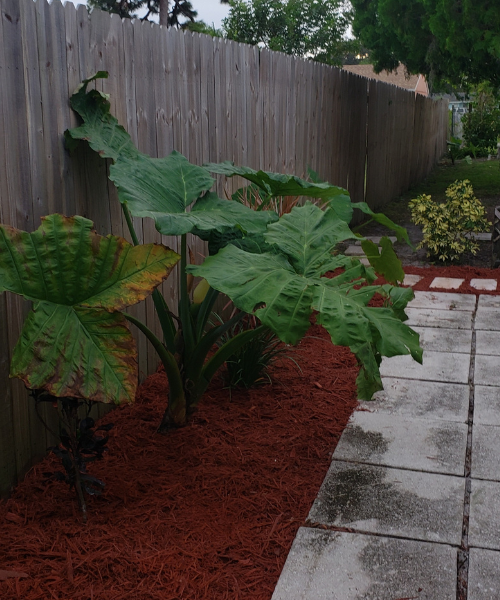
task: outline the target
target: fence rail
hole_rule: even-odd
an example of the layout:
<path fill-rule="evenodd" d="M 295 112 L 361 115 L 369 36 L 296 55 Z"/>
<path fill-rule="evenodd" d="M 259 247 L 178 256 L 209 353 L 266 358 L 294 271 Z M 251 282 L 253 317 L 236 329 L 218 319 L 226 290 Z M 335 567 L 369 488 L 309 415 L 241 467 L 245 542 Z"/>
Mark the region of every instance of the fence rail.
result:
<path fill-rule="evenodd" d="M 391 86 L 313 62 L 208 36 L 185 33 L 96 11 L 89 15 L 85 7 L 54 0 L 50 6 L 45 0 L 0 0 L 0 222 L 28 230 L 37 229 L 41 216 L 54 212 L 83 215 L 94 220 L 98 233 L 128 236 L 114 189 L 106 178 L 106 163 L 82 147 L 71 157 L 63 146 L 63 131 L 78 124 L 67 100 L 81 81 L 100 70 L 108 70 L 110 77 L 96 85 L 110 96 L 113 114 L 125 125 L 140 150 L 154 156 L 164 156 L 176 149 L 196 164 L 229 160 L 255 168 L 305 175 L 308 165 L 331 183 L 348 188 L 354 201 L 367 200 L 372 207 L 380 207 L 426 175 L 446 147 L 447 106 Z M 11 295 L 0 294 L 0 377 L 3 384 L 0 394 L 0 495 L 5 494 L 33 463 L 44 454 L 49 442 L 20 381 L 8 381 L 10 356 L 29 306 Z M 156 359 L 143 337 L 138 340 L 140 371 L 144 374 L 156 367 Z M 161 241 L 151 220 L 134 220 L 142 241 Z M 134 308 L 133 313 L 157 331 L 152 303 L 146 302 Z M 175 305 L 174 286 L 163 285 L 169 305 Z M 205 249 L 194 238 L 189 244 L 199 256 Z M 176 250 L 176 240 L 164 237 L 163 241 Z M 219 194 L 231 191 L 218 181 Z"/>

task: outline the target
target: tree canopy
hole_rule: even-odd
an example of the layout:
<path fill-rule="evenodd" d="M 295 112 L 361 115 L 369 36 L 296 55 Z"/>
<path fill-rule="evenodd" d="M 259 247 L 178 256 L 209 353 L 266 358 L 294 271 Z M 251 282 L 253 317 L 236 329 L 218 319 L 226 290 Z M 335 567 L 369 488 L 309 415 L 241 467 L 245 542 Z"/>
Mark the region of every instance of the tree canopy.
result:
<path fill-rule="evenodd" d="M 141 19 L 146 20 L 160 14 L 160 10 L 161 0 L 88 0 L 88 4 L 90 8 L 97 8 L 101 10 L 117 14 L 123 18 L 137 18 L 137 12 L 141 9 L 146 9 L 146 13 Z M 166 4 L 168 7 L 168 26 L 185 27 L 190 23 L 195 21 L 197 14 L 189 0 L 169 0 Z"/>
<path fill-rule="evenodd" d="M 487 79 L 496 87 L 500 86 L 500 1 L 492 0 L 352 0 L 354 11 L 353 32 L 370 51 L 375 70 L 379 72 L 384 69 L 393 70 L 401 62 L 409 72 L 426 74 L 433 88 L 441 87 L 447 82 L 464 88 Z"/>
<path fill-rule="evenodd" d="M 334 65 L 341 65 L 343 56 L 353 49 L 356 44 L 353 40 L 349 40 L 346 35 L 351 21 L 351 11 L 343 0 L 231 0 L 229 16 L 223 20 L 223 31 L 226 37 L 236 41 L 260 46 L 293 55 L 311 58 L 318 61 Z"/>

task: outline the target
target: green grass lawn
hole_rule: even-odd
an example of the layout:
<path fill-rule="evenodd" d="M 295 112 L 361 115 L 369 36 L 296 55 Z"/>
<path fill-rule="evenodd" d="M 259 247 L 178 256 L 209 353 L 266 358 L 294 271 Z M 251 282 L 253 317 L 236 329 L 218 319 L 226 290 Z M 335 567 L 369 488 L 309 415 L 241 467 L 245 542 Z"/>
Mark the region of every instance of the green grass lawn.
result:
<path fill-rule="evenodd" d="M 500 162 L 496 160 L 487 161 L 481 160 L 474 160 L 470 165 L 464 160 L 453 164 L 449 163 L 442 163 L 437 166 L 426 179 L 406 192 L 400 197 L 387 204 L 381 209 L 388 217 L 401 224 L 408 223 L 411 219 L 408 202 L 412 199 L 422 194 L 431 195 L 433 200 L 439 202 L 445 202 L 445 192 L 448 186 L 458 180 L 468 179 L 472 184 L 476 197 L 480 199 L 488 210 L 488 213 L 492 213 L 492 207 L 500 204 Z"/>

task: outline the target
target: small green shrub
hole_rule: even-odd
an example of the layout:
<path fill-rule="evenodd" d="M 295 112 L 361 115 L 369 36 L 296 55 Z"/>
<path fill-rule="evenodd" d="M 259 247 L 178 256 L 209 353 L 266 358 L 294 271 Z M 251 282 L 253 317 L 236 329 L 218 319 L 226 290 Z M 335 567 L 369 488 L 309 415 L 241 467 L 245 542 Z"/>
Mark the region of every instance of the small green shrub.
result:
<path fill-rule="evenodd" d="M 414 223 L 422 226 L 424 237 L 419 247 L 427 246 L 427 255 L 432 259 L 442 261 L 458 261 L 466 251 L 475 254 L 480 246 L 471 234 L 484 231 L 488 231 L 491 225 L 486 219 L 484 206 L 475 196 L 469 180 L 455 182 L 448 187 L 445 194 L 447 199 L 445 203 L 433 203 L 431 196 L 423 194 L 410 201 L 409 205 Z"/>
<path fill-rule="evenodd" d="M 225 383 L 231 388 L 252 388 L 270 381 L 269 369 L 279 358 L 287 358 L 295 362 L 288 354 L 292 349 L 288 346 L 284 345 L 276 334 L 268 328 L 261 325 L 259 320 L 252 315 L 247 315 L 237 323 L 221 338 L 220 342 L 224 343 L 245 330 L 258 330 L 255 336 L 241 348 L 227 359 L 226 364 Z"/>

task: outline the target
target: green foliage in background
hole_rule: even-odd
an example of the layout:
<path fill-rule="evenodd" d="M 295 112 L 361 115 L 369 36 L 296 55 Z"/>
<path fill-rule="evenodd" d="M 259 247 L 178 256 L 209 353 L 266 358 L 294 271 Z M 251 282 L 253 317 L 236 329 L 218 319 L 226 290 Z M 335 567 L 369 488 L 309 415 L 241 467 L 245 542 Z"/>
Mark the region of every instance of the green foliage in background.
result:
<path fill-rule="evenodd" d="M 423 194 L 409 203 L 414 223 L 422 226 L 424 236 L 420 247 L 427 247 L 427 255 L 434 260 L 444 262 L 460 260 L 463 254 L 467 252 L 476 253 L 479 248 L 478 244 L 471 234 L 487 231 L 491 228 L 491 224 L 487 221 L 484 207 L 474 195 L 473 189 L 468 180 L 454 182 L 446 191 L 446 203 L 433 202 L 431 196 Z"/>
<path fill-rule="evenodd" d="M 353 16 L 350 7 L 344 0 L 230 0 L 230 14 L 223 21 L 223 30 L 226 37 L 236 41 L 264 47 L 269 49 L 307 58 L 332 65 L 341 66 L 345 55 L 358 52 L 359 44 L 346 36 Z"/>

